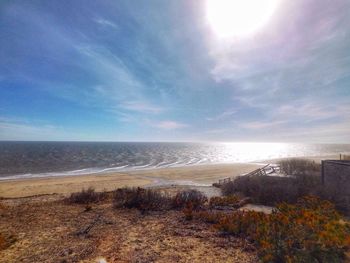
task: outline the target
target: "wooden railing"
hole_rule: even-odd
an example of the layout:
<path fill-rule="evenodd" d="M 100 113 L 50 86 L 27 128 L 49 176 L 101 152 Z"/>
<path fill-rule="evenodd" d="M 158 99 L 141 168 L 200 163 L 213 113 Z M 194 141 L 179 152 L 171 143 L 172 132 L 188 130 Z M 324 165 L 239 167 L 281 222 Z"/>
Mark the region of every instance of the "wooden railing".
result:
<path fill-rule="evenodd" d="M 260 175 L 267 175 L 266 168 L 270 166 L 270 164 L 266 164 L 268 165 L 263 166 L 265 167 L 259 168 L 245 175 L 246 176 L 251 177 L 249 176 Z"/>
<path fill-rule="evenodd" d="M 263 176 L 270 175 L 274 173 L 279 173 L 280 169 L 278 165 L 274 165 L 268 164 L 251 172 L 246 174 L 241 175 L 244 176 Z M 227 177 L 229 178 L 219 179 L 218 184 L 221 185 L 232 181 L 237 177 Z"/>

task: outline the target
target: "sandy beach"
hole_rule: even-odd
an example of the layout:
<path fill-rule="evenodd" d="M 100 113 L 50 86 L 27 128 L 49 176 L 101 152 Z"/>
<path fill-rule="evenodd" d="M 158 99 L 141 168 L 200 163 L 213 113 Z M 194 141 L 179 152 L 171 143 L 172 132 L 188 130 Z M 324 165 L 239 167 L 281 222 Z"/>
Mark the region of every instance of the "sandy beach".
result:
<path fill-rule="evenodd" d="M 237 163 L 233 164 L 205 165 L 170 168 L 132 171 L 120 173 L 85 175 L 52 177 L 48 178 L 35 178 L 8 180 L 0 181 L 0 197 L 5 198 L 13 198 L 47 194 L 67 194 L 79 191 L 83 188 L 94 187 L 98 192 L 103 190 L 110 191 L 125 186 L 143 186 L 176 185 L 209 185 L 221 178 L 232 177 L 249 172 L 261 166 L 260 164 L 246 163 Z"/>
<path fill-rule="evenodd" d="M 135 170 L 124 172 L 117 172 L 105 174 L 78 175 L 72 176 L 61 176 L 41 178 L 34 178 L 7 180 L 0 181 L 0 197 L 5 198 L 14 198 L 23 197 L 46 194 L 67 194 L 79 191 L 83 188 L 93 187 L 98 191 L 104 190 L 109 191 L 126 186 L 165 186 L 169 185 L 194 186 L 206 186 L 218 181 L 219 179 L 237 176 L 254 170 L 262 166 L 267 163 L 275 163 L 282 159 L 272 159 L 262 161 L 258 163 L 243 163 L 221 164 L 205 165 L 165 168 L 157 169 L 139 170 Z M 318 163 L 325 159 L 339 159 L 339 155 L 329 155 L 325 156 L 321 156 L 303 157 L 312 160 Z"/>
<path fill-rule="evenodd" d="M 0 250 L 0 256 L 8 262 L 17 261 L 36 262 L 50 260 L 60 262 L 201 262 L 257 262 L 257 256 L 255 250 L 252 246 L 238 238 L 232 237 L 223 238 L 216 230 L 196 221 L 185 221 L 182 211 L 154 212 L 142 215 L 137 210 L 117 210 L 111 209 L 111 204 L 109 199 L 102 203 L 93 205 L 89 212 L 84 212 L 85 206 L 67 204 L 62 202 L 64 195 L 79 191 L 83 188 L 94 187 L 97 191 L 114 189 L 125 186 L 144 186 L 165 187 L 169 185 L 169 191 L 176 191 L 177 187 L 171 187 L 178 184 L 181 189 L 193 186 L 207 188 L 214 187 L 204 187 L 222 178 L 238 175 L 252 171 L 263 164 L 234 164 L 206 165 L 136 171 L 106 174 L 9 180 L 0 182 L 0 196 L 6 198 L 1 201 L 0 211 L 5 223 L 0 227 L 0 231 L 10 245 L 4 250 Z M 76 233 L 89 226 L 92 222 L 97 222 L 88 236 L 81 236 Z M 20 228 L 21 232 L 16 231 Z"/>
<path fill-rule="evenodd" d="M 0 214 L 2 221 L 0 228 L 0 257 L 6 262 L 83 262 L 221 262 L 258 262 L 258 249 L 244 239 L 231 235 L 224 235 L 211 225 L 197 218 L 186 221 L 183 210 L 155 211 L 142 212 L 135 209 L 117 208 L 113 206 L 113 194 L 107 193 L 107 198 L 98 203 L 82 204 L 67 203 L 65 197 L 68 193 L 80 191 L 82 188 L 93 187 L 98 191 L 105 190 L 109 191 L 124 186 L 141 186 L 158 187 L 171 194 L 194 187 L 209 196 L 220 196 L 219 189 L 207 186 L 221 178 L 231 177 L 246 173 L 264 165 L 255 163 L 205 165 L 160 169 L 131 171 L 122 173 L 9 180 L 0 182 L 0 196 L 4 198 L 0 203 Z M 270 213 L 273 208 L 252 203 L 238 209 Z M 324 158 L 312 158 L 316 161 Z"/>

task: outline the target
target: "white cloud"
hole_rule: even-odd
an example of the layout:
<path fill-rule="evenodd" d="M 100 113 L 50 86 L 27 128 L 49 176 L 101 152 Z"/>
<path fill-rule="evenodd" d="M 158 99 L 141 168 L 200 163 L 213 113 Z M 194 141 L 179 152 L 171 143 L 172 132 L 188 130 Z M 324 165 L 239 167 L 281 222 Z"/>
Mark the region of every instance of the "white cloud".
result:
<path fill-rule="evenodd" d="M 221 121 L 234 116 L 238 111 L 239 110 L 233 109 L 231 110 L 227 110 L 221 113 L 216 116 L 212 117 L 207 117 L 206 119 L 209 121 Z"/>
<path fill-rule="evenodd" d="M 188 125 L 179 122 L 173 121 L 168 120 L 166 121 L 162 121 L 153 123 L 150 125 L 161 129 L 167 130 L 171 130 L 183 128 L 188 127 Z"/>
<path fill-rule="evenodd" d="M 295 1 L 284 1 L 281 9 L 277 11 L 275 17 L 264 31 L 250 38 L 239 39 L 232 39 L 224 41 L 218 41 L 214 39 L 209 43 L 210 54 L 214 62 L 211 72 L 214 79 L 219 82 L 224 80 L 235 81 L 253 77 L 262 74 L 268 74 L 291 70 L 298 74 L 298 78 L 307 79 L 310 84 L 314 81 L 324 84 L 348 74 L 348 68 L 344 68 L 344 59 L 346 59 L 342 53 L 346 49 L 344 45 L 347 35 L 345 28 L 349 21 L 348 10 L 350 6 L 348 1 L 340 0 L 322 2 L 321 6 L 317 1 L 309 1 L 297 0 Z M 254 83 L 255 88 L 263 87 L 258 83 Z M 315 14 L 314 9 L 320 10 Z"/>
<path fill-rule="evenodd" d="M 90 71 L 100 80 L 101 84 L 93 87 L 93 94 L 103 99 L 103 104 L 107 111 L 120 113 L 120 111 L 133 111 L 142 114 L 159 114 L 167 110 L 163 107 L 152 103 L 147 99 L 147 88 L 119 58 L 107 50 L 95 48 L 88 46 L 82 47 L 80 46 L 76 48 L 83 55 L 86 60 L 86 68 Z M 128 117 L 128 121 L 132 120 Z"/>
<path fill-rule="evenodd" d="M 123 62 L 120 58 L 105 48 L 88 46 L 79 46 L 79 44 L 76 48 L 79 53 L 83 56 L 85 61 L 82 67 L 84 67 L 94 75 L 100 80 L 102 84 L 98 86 L 98 90 L 106 96 L 113 98 L 118 98 L 128 96 L 133 96 L 137 97 L 140 96 L 139 92 L 143 85 L 134 75 Z"/>
<path fill-rule="evenodd" d="M 282 127 L 283 125 L 287 123 L 287 121 L 279 120 L 281 121 L 254 121 L 241 123 L 239 126 L 245 129 L 256 130 L 266 129 L 270 129 L 278 127 Z"/>

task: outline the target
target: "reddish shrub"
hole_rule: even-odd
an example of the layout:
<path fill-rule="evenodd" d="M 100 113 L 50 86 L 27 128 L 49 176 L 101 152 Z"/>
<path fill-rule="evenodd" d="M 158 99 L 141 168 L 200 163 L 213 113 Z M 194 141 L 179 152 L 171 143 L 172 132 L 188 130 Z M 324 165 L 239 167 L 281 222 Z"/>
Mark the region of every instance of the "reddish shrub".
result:
<path fill-rule="evenodd" d="M 197 190 L 185 190 L 187 191 L 182 191 L 176 194 L 176 195 L 173 199 L 173 207 L 176 208 L 181 208 L 185 207 L 188 203 L 191 203 L 194 210 L 195 209 L 196 210 L 203 206 L 207 201 L 207 197 L 199 191 Z"/>
<path fill-rule="evenodd" d="M 153 210 L 166 210 L 171 208 L 171 199 L 169 195 L 161 193 L 153 189 L 146 189 L 138 187 L 139 188 L 122 188 L 118 189 L 114 192 L 113 201 L 113 206 L 116 208 L 136 208 L 142 211 Z"/>
<path fill-rule="evenodd" d="M 6 249 L 6 245 L 7 243 L 4 237 L 0 234 L 0 250 L 4 249 L 5 247 Z"/>
<path fill-rule="evenodd" d="M 12 235 L 8 235 L 6 236 L 0 233 L 0 250 L 3 250 L 9 247 L 14 243 L 15 243 L 17 239 L 16 238 L 16 237 Z"/>
<path fill-rule="evenodd" d="M 229 206 L 237 208 L 240 206 L 240 199 L 238 196 L 234 195 L 230 195 L 228 196 L 218 197 L 214 197 L 210 198 L 209 205 L 211 208 L 218 207 L 222 207 Z"/>
<path fill-rule="evenodd" d="M 203 221 L 207 223 L 213 224 L 217 224 L 225 214 L 223 212 L 211 211 L 205 210 L 207 211 L 199 211 L 194 214 L 194 216 L 195 218 Z"/>
<path fill-rule="evenodd" d="M 95 192 L 94 188 L 90 187 L 86 190 L 84 189 L 83 188 L 81 192 L 72 193 L 69 197 L 65 199 L 65 202 L 71 204 L 83 204 L 96 203 L 105 200 L 108 196 L 109 195 L 105 192 Z"/>
<path fill-rule="evenodd" d="M 193 206 L 191 202 L 188 202 L 183 210 L 184 216 L 185 214 L 185 219 L 188 220 L 192 220 L 193 218 Z"/>
<path fill-rule="evenodd" d="M 0 210 L 4 210 L 7 209 L 7 206 L 4 204 L 0 202 Z"/>
<path fill-rule="evenodd" d="M 334 205 L 327 201 L 323 201 L 315 197 L 306 197 L 301 199 L 294 205 L 283 203 L 277 206 L 273 213 L 269 215 L 256 212 L 245 212 L 239 211 L 231 213 L 217 213 L 212 215 L 203 213 L 199 215 L 204 220 L 214 222 L 219 230 L 251 240 L 257 246 L 259 254 L 263 262 L 343 262 L 344 256 L 346 251 L 350 245 L 350 227 L 348 223 L 341 218 L 334 208 Z"/>

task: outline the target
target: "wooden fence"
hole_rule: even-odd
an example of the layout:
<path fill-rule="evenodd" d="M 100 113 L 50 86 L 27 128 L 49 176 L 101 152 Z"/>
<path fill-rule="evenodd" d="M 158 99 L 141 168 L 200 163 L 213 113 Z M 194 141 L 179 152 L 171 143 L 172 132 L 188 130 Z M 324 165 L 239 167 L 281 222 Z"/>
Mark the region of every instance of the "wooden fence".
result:
<path fill-rule="evenodd" d="M 325 160 L 323 161 L 322 162 L 322 173 L 321 171 L 322 178 L 322 182 L 324 185 L 333 187 L 339 191 L 340 192 L 350 194 L 350 161 L 346 160 Z"/>

